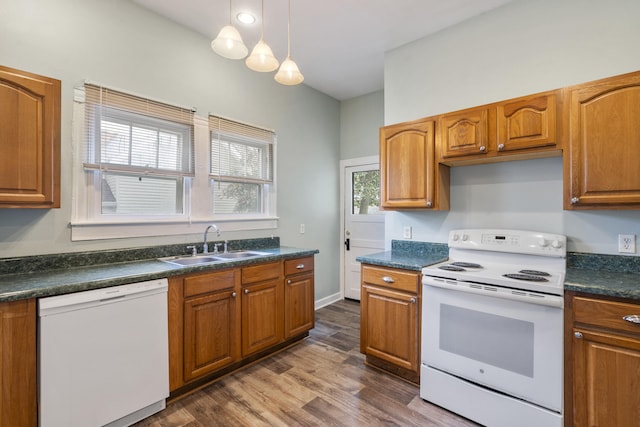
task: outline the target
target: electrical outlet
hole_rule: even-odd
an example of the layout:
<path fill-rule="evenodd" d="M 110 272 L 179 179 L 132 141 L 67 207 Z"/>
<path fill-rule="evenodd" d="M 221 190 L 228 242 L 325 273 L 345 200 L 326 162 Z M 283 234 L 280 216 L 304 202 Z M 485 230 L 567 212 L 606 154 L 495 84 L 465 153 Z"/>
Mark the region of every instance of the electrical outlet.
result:
<path fill-rule="evenodd" d="M 305 224 L 300 224 L 299 232 L 300 234 L 304 234 L 305 232 Z"/>
<path fill-rule="evenodd" d="M 412 227 L 410 226 L 407 226 L 403 227 L 403 238 L 407 239 L 411 239 L 412 237 Z"/>
<path fill-rule="evenodd" d="M 618 234 L 618 253 L 636 253 L 636 243 L 635 234 L 630 234 L 626 235 L 622 234 Z"/>

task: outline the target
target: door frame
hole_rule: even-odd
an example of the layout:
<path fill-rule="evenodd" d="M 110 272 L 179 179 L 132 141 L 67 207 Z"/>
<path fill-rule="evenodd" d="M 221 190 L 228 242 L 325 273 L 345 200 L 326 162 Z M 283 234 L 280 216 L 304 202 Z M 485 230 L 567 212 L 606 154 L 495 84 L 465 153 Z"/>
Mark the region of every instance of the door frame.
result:
<path fill-rule="evenodd" d="M 345 193 L 344 189 L 345 183 L 345 172 L 347 167 L 362 166 L 374 164 L 379 164 L 379 155 L 375 155 L 371 156 L 340 160 L 340 212 L 339 243 L 340 247 L 339 256 L 340 297 L 340 299 L 344 299 L 345 295 L 345 265 L 344 261 L 345 255 L 344 237 L 345 227 Z"/>

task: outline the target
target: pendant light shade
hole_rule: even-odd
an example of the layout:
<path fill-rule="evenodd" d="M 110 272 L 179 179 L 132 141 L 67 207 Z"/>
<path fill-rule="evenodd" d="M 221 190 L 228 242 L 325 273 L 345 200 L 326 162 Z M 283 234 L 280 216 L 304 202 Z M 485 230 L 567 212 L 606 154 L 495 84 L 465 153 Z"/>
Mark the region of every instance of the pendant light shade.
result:
<path fill-rule="evenodd" d="M 295 85 L 299 84 L 303 82 L 304 78 L 298 67 L 294 61 L 288 56 L 283 62 L 275 76 L 275 80 L 279 83 L 285 85 Z"/>
<path fill-rule="evenodd" d="M 290 10 L 291 0 L 289 0 L 288 21 L 288 51 L 287 58 L 282 63 L 279 70 L 274 77 L 277 82 L 284 85 L 296 85 L 303 82 L 304 78 L 295 62 L 291 59 L 290 54 Z"/>
<path fill-rule="evenodd" d="M 261 38 L 252 51 L 250 56 L 245 61 L 247 67 L 255 71 L 262 72 L 270 72 L 275 70 L 279 67 L 279 62 L 275 57 L 270 47 L 264 41 L 264 0 L 262 0 L 262 9 Z"/>
<path fill-rule="evenodd" d="M 279 67 L 279 62 L 275 57 L 270 47 L 261 38 L 252 51 L 250 56 L 245 61 L 248 68 L 260 72 L 270 72 L 275 70 Z"/>
<path fill-rule="evenodd" d="M 214 51 L 219 55 L 229 59 L 241 59 L 247 56 L 248 49 L 243 42 L 241 35 L 236 28 L 231 25 L 231 0 L 230 0 L 229 19 L 229 24 L 221 29 L 217 37 L 212 41 L 211 46 Z"/>

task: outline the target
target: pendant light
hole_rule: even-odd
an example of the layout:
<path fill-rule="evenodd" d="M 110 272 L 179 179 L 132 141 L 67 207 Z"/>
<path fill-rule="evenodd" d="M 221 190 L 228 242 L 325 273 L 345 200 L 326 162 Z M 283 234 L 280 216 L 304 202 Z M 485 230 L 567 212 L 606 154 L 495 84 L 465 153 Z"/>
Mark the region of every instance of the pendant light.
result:
<path fill-rule="evenodd" d="M 229 24 L 221 29 L 217 37 L 212 41 L 211 46 L 214 51 L 221 56 L 231 59 L 241 59 L 247 56 L 248 50 L 244 44 L 241 36 L 237 29 L 231 25 L 231 0 L 230 0 L 229 13 Z"/>
<path fill-rule="evenodd" d="M 288 54 L 286 58 L 282 63 L 278 71 L 275 76 L 275 80 L 279 83 L 285 85 L 296 85 L 302 83 L 304 79 L 303 75 L 300 72 L 295 62 L 291 59 L 290 54 L 290 9 L 291 0 L 289 0 L 288 29 Z"/>
<path fill-rule="evenodd" d="M 279 62 L 275 57 L 270 47 L 264 41 L 264 0 L 262 0 L 262 21 L 261 38 L 245 61 L 248 68 L 258 72 L 270 72 L 275 70 L 279 67 Z"/>

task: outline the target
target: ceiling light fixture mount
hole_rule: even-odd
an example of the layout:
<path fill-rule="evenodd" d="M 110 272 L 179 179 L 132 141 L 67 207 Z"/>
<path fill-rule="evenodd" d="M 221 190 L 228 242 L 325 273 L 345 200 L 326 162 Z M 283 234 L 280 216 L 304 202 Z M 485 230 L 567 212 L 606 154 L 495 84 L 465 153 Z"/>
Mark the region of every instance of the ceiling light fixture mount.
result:
<path fill-rule="evenodd" d="M 297 65 L 290 57 L 290 32 L 291 10 L 291 0 L 288 0 L 288 16 L 287 35 L 288 51 L 286 59 L 282 63 L 279 70 L 274 77 L 277 82 L 284 85 L 296 85 L 303 82 L 304 78 Z"/>
<path fill-rule="evenodd" d="M 249 69 L 259 72 L 269 72 L 274 71 L 279 67 L 279 62 L 275 57 L 270 47 L 264 41 L 264 0 L 262 0 L 262 8 L 261 37 L 259 41 L 253 49 L 249 57 L 244 61 Z"/>
<path fill-rule="evenodd" d="M 231 59 L 241 59 L 247 56 L 248 50 L 244 44 L 241 36 L 237 29 L 231 25 L 231 19 L 232 14 L 231 9 L 231 0 L 229 2 L 229 24 L 221 29 L 217 37 L 212 41 L 211 46 L 214 51 L 221 56 Z"/>
<path fill-rule="evenodd" d="M 255 23 L 256 19 L 253 15 L 247 12 L 241 12 L 236 15 L 236 19 L 241 23 L 250 25 L 251 24 Z"/>

